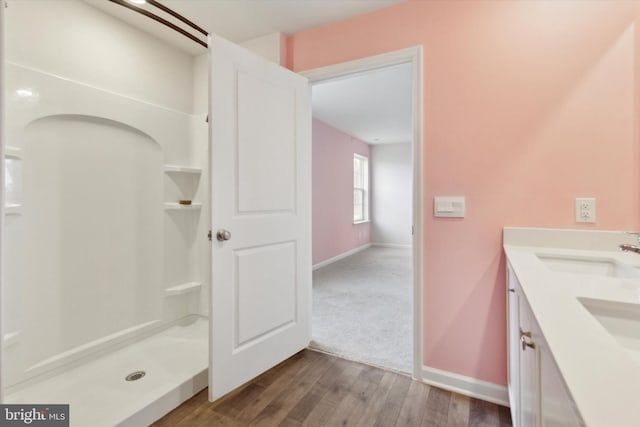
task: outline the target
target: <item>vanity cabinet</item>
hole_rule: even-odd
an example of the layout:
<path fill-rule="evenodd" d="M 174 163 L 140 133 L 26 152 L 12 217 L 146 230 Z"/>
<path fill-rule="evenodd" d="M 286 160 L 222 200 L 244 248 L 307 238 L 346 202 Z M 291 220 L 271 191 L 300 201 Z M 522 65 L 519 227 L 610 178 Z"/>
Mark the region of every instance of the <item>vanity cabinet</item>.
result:
<path fill-rule="evenodd" d="M 507 301 L 508 385 L 513 427 L 561 427 L 583 426 L 572 399 L 564 383 L 560 372 L 554 361 L 552 354 L 529 306 L 511 266 L 507 262 Z"/>
<path fill-rule="evenodd" d="M 541 426 L 548 427 L 584 426 L 568 390 L 565 385 L 560 372 L 544 339 L 540 339 L 538 349 L 540 368 L 540 402 Z"/>

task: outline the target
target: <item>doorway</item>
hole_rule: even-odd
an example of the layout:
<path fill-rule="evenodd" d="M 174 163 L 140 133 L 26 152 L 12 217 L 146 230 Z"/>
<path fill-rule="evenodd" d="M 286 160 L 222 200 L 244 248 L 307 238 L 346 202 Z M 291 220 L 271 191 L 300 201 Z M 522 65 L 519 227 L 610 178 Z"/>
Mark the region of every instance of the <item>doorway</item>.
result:
<path fill-rule="evenodd" d="M 416 47 L 304 72 L 311 82 L 313 96 L 313 265 L 312 347 L 347 358 L 410 374 L 420 380 L 422 369 L 421 344 L 422 340 L 421 283 L 422 223 L 421 99 L 421 48 Z"/>

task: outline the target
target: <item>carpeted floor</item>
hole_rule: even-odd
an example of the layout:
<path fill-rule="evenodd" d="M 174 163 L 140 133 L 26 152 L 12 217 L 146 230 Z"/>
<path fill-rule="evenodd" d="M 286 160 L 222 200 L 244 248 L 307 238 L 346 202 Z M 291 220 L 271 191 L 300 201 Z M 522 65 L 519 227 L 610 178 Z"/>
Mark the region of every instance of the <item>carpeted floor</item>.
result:
<path fill-rule="evenodd" d="M 412 288 L 411 249 L 373 247 L 314 271 L 313 276 L 313 300 L 312 347 L 331 353 L 377 366 L 408 373 L 412 372 Z"/>

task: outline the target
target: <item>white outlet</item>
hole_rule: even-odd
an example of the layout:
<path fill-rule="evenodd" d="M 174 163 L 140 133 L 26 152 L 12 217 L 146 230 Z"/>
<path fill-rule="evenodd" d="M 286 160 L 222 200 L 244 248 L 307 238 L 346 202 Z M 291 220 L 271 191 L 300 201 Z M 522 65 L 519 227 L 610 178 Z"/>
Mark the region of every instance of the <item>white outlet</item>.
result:
<path fill-rule="evenodd" d="M 576 198 L 575 203 L 575 212 L 576 222 L 583 223 L 596 223 L 596 198 Z"/>

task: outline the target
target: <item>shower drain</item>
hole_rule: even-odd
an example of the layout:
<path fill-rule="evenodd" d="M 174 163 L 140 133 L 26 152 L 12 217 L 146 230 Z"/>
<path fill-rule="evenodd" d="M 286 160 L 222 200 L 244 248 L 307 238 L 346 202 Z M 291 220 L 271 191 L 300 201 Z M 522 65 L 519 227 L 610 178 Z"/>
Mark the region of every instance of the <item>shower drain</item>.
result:
<path fill-rule="evenodd" d="M 146 372 L 142 371 L 136 371 L 132 373 L 131 373 L 125 377 L 125 380 L 128 381 L 134 381 L 138 380 L 142 378 L 146 375 Z"/>

